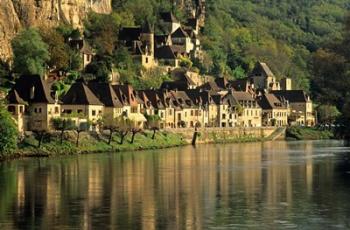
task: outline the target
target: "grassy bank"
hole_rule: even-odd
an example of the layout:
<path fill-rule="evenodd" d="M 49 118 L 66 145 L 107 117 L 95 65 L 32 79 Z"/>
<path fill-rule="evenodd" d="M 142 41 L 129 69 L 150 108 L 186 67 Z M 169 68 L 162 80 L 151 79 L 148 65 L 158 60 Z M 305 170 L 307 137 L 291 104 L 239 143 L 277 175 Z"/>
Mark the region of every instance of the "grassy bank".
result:
<path fill-rule="evenodd" d="M 85 134 L 81 136 L 79 147 L 76 147 L 75 141 L 76 136 L 72 133 L 68 134 L 61 145 L 60 140 L 58 137 L 51 137 L 49 141 L 47 140 L 43 142 L 40 148 L 38 148 L 38 141 L 32 136 L 26 138 L 20 145 L 15 157 L 42 157 L 78 154 L 93 153 L 112 152 L 133 151 L 154 149 L 158 149 L 181 146 L 186 144 L 181 135 L 164 132 L 158 132 L 154 141 L 152 138 L 152 132 L 145 131 L 147 132 L 136 134 L 134 143 L 130 143 L 131 138 L 131 134 L 125 137 L 124 143 L 120 145 L 120 137 L 117 135 L 113 136 L 113 140 L 109 146 L 108 141 L 108 136 L 100 135 L 96 136 Z"/>
<path fill-rule="evenodd" d="M 320 130 L 315 128 L 303 127 L 289 127 L 286 132 L 287 141 L 288 140 L 316 140 L 329 139 L 333 139 L 334 137 L 334 133 L 328 130 Z"/>

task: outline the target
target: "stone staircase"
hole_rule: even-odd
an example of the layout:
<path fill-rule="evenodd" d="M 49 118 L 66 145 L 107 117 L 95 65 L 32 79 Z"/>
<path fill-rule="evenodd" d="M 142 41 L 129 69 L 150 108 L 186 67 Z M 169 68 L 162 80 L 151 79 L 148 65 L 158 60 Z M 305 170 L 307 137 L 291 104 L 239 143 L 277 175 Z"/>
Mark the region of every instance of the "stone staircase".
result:
<path fill-rule="evenodd" d="M 280 127 L 276 129 L 267 139 L 271 141 L 278 140 L 276 139 L 281 139 L 285 137 L 286 129 L 286 127 Z"/>

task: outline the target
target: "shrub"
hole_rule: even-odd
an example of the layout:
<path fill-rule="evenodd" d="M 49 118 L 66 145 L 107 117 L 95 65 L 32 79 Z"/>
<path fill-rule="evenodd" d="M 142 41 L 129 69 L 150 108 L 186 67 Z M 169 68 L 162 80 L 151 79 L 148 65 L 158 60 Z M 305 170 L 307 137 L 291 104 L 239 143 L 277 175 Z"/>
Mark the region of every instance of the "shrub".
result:
<path fill-rule="evenodd" d="M 17 147 L 17 143 L 18 131 L 15 122 L 12 118 L 11 116 L 4 107 L 0 105 L 0 156 L 8 156 L 12 154 L 13 154 Z"/>

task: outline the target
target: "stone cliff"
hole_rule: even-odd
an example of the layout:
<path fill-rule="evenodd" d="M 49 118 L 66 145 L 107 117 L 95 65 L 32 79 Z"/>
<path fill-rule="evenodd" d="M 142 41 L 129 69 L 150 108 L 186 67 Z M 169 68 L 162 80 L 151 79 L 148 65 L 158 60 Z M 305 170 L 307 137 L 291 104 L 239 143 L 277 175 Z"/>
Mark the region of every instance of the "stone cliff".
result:
<path fill-rule="evenodd" d="M 25 27 L 34 26 L 47 25 L 51 26 L 56 25 L 61 22 L 70 24 L 76 27 L 81 27 L 84 19 L 89 11 L 93 11 L 99 13 L 111 13 L 111 0 L 0 0 L 0 59 L 9 58 L 11 55 L 11 49 L 10 42 L 17 32 Z"/>

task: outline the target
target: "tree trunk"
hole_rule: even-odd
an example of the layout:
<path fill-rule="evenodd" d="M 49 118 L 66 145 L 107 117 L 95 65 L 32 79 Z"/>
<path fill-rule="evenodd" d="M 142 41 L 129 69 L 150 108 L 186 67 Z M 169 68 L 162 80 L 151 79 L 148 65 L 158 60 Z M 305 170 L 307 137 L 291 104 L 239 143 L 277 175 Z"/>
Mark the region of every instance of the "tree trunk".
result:
<path fill-rule="evenodd" d="M 76 143 L 76 147 L 79 147 L 79 141 L 80 135 L 80 131 L 77 131 L 77 138 Z"/>
<path fill-rule="evenodd" d="M 44 133 L 39 133 L 39 139 L 38 148 L 40 148 L 43 140 Z"/>
<path fill-rule="evenodd" d="M 129 133 L 127 132 L 121 132 L 120 146 L 121 145 L 125 142 L 124 141 L 125 136 Z"/>
<path fill-rule="evenodd" d="M 110 145 L 112 141 L 113 133 L 113 132 L 114 131 L 110 130 L 109 140 L 108 141 L 108 145 Z"/>
<path fill-rule="evenodd" d="M 156 133 L 156 129 L 153 130 L 152 140 L 156 139 L 155 138 Z"/>
<path fill-rule="evenodd" d="M 132 137 L 130 143 L 133 144 L 134 142 L 134 138 L 136 134 L 136 132 L 132 132 Z"/>

